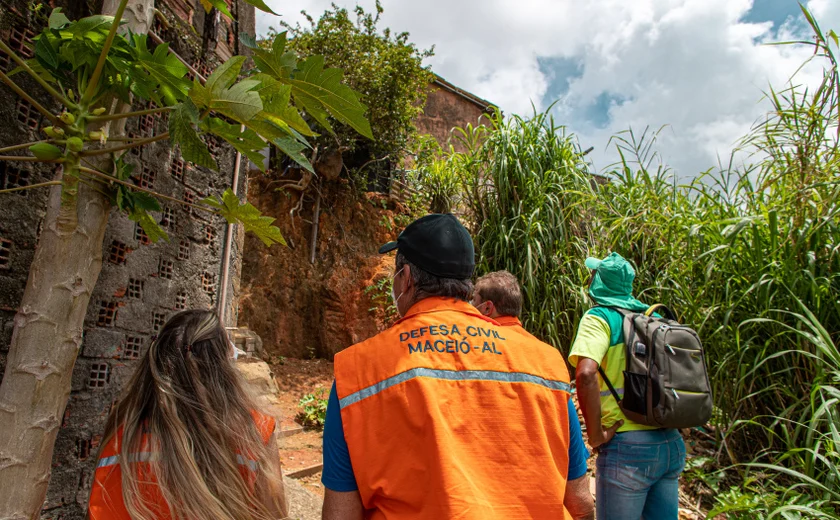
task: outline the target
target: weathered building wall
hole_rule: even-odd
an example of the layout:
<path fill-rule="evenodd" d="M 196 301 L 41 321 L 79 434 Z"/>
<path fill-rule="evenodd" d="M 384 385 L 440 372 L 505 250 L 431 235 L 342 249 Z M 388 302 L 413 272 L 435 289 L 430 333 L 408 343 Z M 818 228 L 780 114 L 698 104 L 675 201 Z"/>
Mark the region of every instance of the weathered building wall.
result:
<path fill-rule="evenodd" d="M 148 347 L 151 338 L 171 315 L 184 308 L 217 306 L 221 278 L 221 259 L 227 226 L 223 220 L 176 203 L 165 202 L 157 217 L 169 234 L 171 241 L 150 245 L 141 228 L 116 211 L 112 211 L 103 246 L 103 267 L 87 312 L 83 344 L 73 373 L 71 393 L 54 452 L 53 471 L 42 518 L 72 520 L 84 518 L 97 451 L 109 409 L 130 377 L 137 360 Z M 4 370 L 16 310 L 25 286 L 45 210 L 47 189 L 38 189 L 0 196 L 0 379 Z M 219 61 L 218 56 L 226 57 L 238 51 L 236 33 L 254 31 L 254 9 L 246 4 L 236 5 L 237 22 L 218 15 L 206 16 L 197 0 L 157 0 L 156 7 L 166 20 L 156 20 L 153 31 L 172 43 L 173 49 L 206 76 Z M 220 168 L 218 172 L 186 165 L 167 140 L 125 154 L 135 166 L 133 182 L 191 203 L 222 191 L 232 183 L 235 153 L 219 140 L 209 143 Z M 38 139 L 38 130 L 43 123 L 38 113 L 20 101 L 4 86 L 0 86 L 0 147 Z M 26 46 L 45 20 L 34 17 L 24 0 L 0 6 L 0 36 L 16 50 L 29 53 Z M 0 189 L 50 180 L 55 167 L 0 161 Z M 240 227 L 236 227 L 232 250 L 228 324 L 235 324 L 243 239 Z M 126 129 L 129 136 L 148 136 L 166 131 L 166 117 L 147 116 L 130 121 Z M 87 15 L 76 1 L 54 2 L 75 18 Z M 247 161 L 243 161 L 239 184 L 239 194 L 245 194 Z M 34 82 L 24 82 L 28 92 L 42 92 Z M 0 67 L 7 71 L 13 67 L 0 55 Z M 43 95 L 38 101 L 50 103 Z"/>
<path fill-rule="evenodd" d="M 428 134 L 434 137 L 440 145 L 446 148 L 453 128 L 466 126 L 468 123 L 476 126 L 482 122 L 488 123 L 487 115 L 492 112 L 492 104 L 464 92 L 445 82 L 439 81 L 430 85 L 423 113 L 415 121 L 419 134 Z M 452 143 L 457 151 L 464 151 L 462 145 L 453 139 Z"/>

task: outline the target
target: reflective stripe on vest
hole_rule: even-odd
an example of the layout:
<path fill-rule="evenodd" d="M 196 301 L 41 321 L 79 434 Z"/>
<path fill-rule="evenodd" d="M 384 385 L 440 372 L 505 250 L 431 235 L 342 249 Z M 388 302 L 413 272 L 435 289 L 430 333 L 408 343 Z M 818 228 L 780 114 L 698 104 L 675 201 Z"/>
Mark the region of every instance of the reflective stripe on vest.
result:
<path fill-rule="evenodd" d="M 129 462 L 149 462 L 157 458 L 157 453 L 149 452 L 141 452 L 129 457 Z M 115 456 L 104 457 L 99 460 L 97 465 L 97 469 L 103 468 L 116 465 L 120 463 L 120 455 L 113 455 Z M 257 461 L 248 459 L 237 453 L 237 463 L 242 466 L 246 466 L 252 471 L 257 471 L 258 465 Z"/>
<path fill-rule="evenodd" d="M 347 396 L 339 400 L 341 409 L 377 394 L 393 386 L 419 377 L 453 381 L 489 381 L 509 383 L 527 383 L 539 385 L 554 391 L 571 392 L 570 384 L 562 381 L 554 381 L 530 374 L 515 372 L 504 372 L 481 370 L 447 370 L 423 368 L 414 368 L 391 377 Z"/>

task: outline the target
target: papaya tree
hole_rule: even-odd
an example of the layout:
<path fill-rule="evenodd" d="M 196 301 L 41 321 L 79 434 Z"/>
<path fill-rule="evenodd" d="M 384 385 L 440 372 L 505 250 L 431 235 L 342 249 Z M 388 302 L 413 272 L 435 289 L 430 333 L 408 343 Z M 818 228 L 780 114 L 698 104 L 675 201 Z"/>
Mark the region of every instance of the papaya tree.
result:
<path fill-rule="evenodd" d="M 37 518 L 47 491 L 54 445 L 71 387 L 71 373 L 82 342 L 84 316 L 101 268 L 104 235 L 110 211 L 115 207 L 141 226 L 152 242 L 169 238 L 152 215 L 161 209 L 158 201 L 185 202 L 134 184 L 131 180 L 132 166 L 120 155 L 131 149 L 167 139 L 189 163 L 212 169 L 217 166 L 204 141 L 209 136 L 219 137 L 260 166 L 264 163 L 261 151 L 271 143 L 310 171 L 307 139 L 316 135 L 307 121 L 325 121 L 328 115 L 371 137 L 370 127 L 356 93 L 342 83 L 342 70 L 325 68 L 323 57 L 314 56 L 301 61 L 278 39 L 270 49 L 255 49 L 254 67 L 244 71 L 245 56 L 233 56 L 205 79 L 187 80 L 188 69 L 165 43 L 153 45 L 146 36 L 147 28 L 124 27 L 124 13 L 152 12 L 150 0 L 107 0 L 113 12 L 71 21 L 58 9 L 52 10 L 47 27 L 34 40 L 34 58 L 25 61 L 0 40 L 0 47 L 18 66 L 7 74 L 0 71 L 0 81 L 49 120 L 42 140 L 0 148 L 0 160 L 56 164 L 56 175 L 51 181 L 15 189 L 50 189 L 47 208 L 25 290 L 17 312 L 0 397 L 0 518 Z M 194 209 L 216 214 L 256 234 L 266 245 L 285 242 L 274 221 L 228 191 L 189 205 Z M 138 139 L 123 137 L 125 120 L 149 114 L 168 115 L 168 132 Z M 51 99 L 51 105 L 42 105 L 16 80 L 19 75 L 30 76 Z M 228 14 L 225 0 L 200 0 L 207 9 L 216 8 Z M 154 103 L 155 108 L 134 111 L 131 105 Z M 269 10 L 262 0 L 245 0 L 261 10 Z M 252 38 L 244 37 L 243 44 L 256 47 Z"/>

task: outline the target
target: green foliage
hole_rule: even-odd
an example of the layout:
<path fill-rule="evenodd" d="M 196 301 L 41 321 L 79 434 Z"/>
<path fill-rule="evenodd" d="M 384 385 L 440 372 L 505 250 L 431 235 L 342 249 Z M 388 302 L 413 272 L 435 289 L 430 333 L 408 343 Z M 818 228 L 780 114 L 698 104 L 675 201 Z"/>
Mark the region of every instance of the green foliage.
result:
<path fill-rule="evenodd" d="M 717 518 L 719 514 L 730 520 L 750 520 L 768 518 L 778 518 L 788 520 L 820 519 L 833 520 L 840 518 L 832 503 L 824 500 L 816 499 L 804 489 L 797 487 L 789 489 L 774 483 L 771 474 L 765 473 L 756 478 L 750 477 L 740 484 L 732 487 L 722 493 L 715 496 L 715 505 L 706 518 Z"/>
<path fill-rule="evenodd" d="M 235 18 L 230 12 L 227 5 L 229 3 L 224 0 L 199 0 L 207 13 L 210 13 L 213 8 L 217 9 L 222 13 L 231 18 Z M 263 0 L 244 0 L 249 4 L 264 12 L 271 14 L 276 14 L 267 5 Z"/>
<path fill-rule="evenodd" d="M 372 139 L 371 128 L 364 114 L 367 107 L 359 101 L 357 94 L 352 89 L 341 83 L 344 73 L 341 69 L 335 68 L 324 69 L 324 56 L 312 56 L 306 59 L 295 68 L 295 54 L 286 51 L 286 32 L 275 36 L 270 50 L 262 49 L 251 37 L 243 35 L 242 42 L 254 52 L 257 65 L 261 72 L 275 81 L 269 81 L 262 77 L 263 82 L 270 86 L 287 85 L 289 90 L 275 89 L 282 99 L 288 100 L 289 94 L 294 98 L 295 102 L 328 131 L 333 132 L 329 119 L 330 116 L 349 126 L 362 135 Z M 295 127 L 305 132 L 309 130 L 303 123 L 303 119 L 297 119 Z"/>
<path fill-rule="evenodd" d="M 427 205 L 426 209 L 433 213 L 453 213 L 461 200 L 462 186 L 462 180 L 460 172 L 464 170 L 461 163 L 464 156 L 460 154 L 450 153 L 446 158 L 438 159 L 442 154 L 442 150 L 436 140 L 430 136 L 421 136 L 418 140 L 415 169 L 417 188 L 426 200 Z"/>
<path fill-rule="evenodd" d="M 258 209 L 249 202 L 243 204 L 231 190 L 227 189 L 221 198 L 215 197 L 206 198 L 202 202 L 219 210 L 219 214 L 225 218 L 229 223 L 241 223 L 246 231 L 255 234 L 265 245 L 269 246 L 275 243 L 287 245 L 278 228 L 271 224 L 276 220 L 271 217 L 262 216 Z"/>
<path fill-rule="evenodd" d="M 181 155 L 185 160 L 197 165 L 209 168 L 217 168 L 216 163 L 203 141 L 199 138 L 196 128 L 199 123 L 199 115 L 198 110 L 191 100 L 187 100 L 174 108 L 170 115 L 169 122 L 169 128 L 170 136 L 174 142 L 178 144 Z"/>
<path fill-rule="evenodd" d="M 285 45 L 286 33 L 272 33 L 269 41 L 260 43 L 264 47 L 278 47 L 298 54 L 306 59 L 302 68 L 308 70 L 307 79 L 310 75 L 322 78 L 310 81 L 315 86 L 329 80 L 334 81 L 328 68 L 321 72 L 321 66 L 339 67 L 345 71 L 344 80 L 348 87 L 361 93 L 361 101 L 369 108 L 370 132 L 377 137 L 374 141 L 361 140 L 357 134 L 369 135 L 347 118 L 331 117 L 339 123 L 335 128 L 339 144 L 331 137 L 321 137 L 315 142 L 323 149 L 337 146 L 344 154 L 345 165 L 352 170 L 367 164 L 369 169 L 392 167 L 401 156 L 416 132 L 414 121 L 425 103 L 426 91 L 434 75 L 422 65 L 422 59 L 432 55 L 431 51 L 420 50 L 408 40 L 408 33 L 393 34 L 389 29 L 380 30 L 377 26 L 382 9 L 377 1 L 376 14 L 367 13 L 360 7 L 355 8 L 355 22 L 347 10 L 334 5 L 316 21 L 310 18 L 308 27 L 285 25 L 293 38 Z M 307 97 L 295 95 L 295 102 L 306 108 L 316 121 L 328 128 L 332 126 L 329 119 Z M 325 100 L 335 103 L 345 103 L 341 96 L 313 96 L 315 100 L 327 106 Z M 382 161 L 369 162 L 375 158 Z"/>
<path fill-rule="evenodd" d="M 328 395 L 326 389 L 320 388 L 313 393 L 307 394 L 299 401 L 299 406 L 302 410 L 296 415 L 296 420 L 305 427 L 316 429 L 323 429 L 325 423 L 328 400 Z"/>
<path fill-rule="evenodd" d="M 696 482 L 700 482 L 715 493 L 720 493 L 720 485 L 726 474 L 724 470 L 716 470 L 714 466 L 718 463 L 716 460 L 710 457 L 698 456 L 687 458 L 685 468 L 682 477 L 684 481 L 690 484 Z"/>
<path fill-rule="evenodd" d="M 259 93 L 255 89 L 260 85 L 260 81 L 248 80 L 236 82 L 246 58 L 242 56 L 235 56 L 220 66 L 208 77 L 205 86 L 195 79 L 188 95 L 200 111 L 214 111 L 239 122 L 246 123 L 259 113 L 263 108 Z"/>
<path fill-rule="evenodd" d="M 364 293 L 369 296 L 372 304 L 368 311 L 372 313 L 384 309 L 385 317 L 388 322 L 394 321 L 398 316 L 398 311 L 391 297 L 392 291 L 393 278 L 389 276 L 385 276 L 380 278 L 373 284 L 364 289 Z"/>
<path fill-rule="evenodd" d="M 35 57 L 23 63 L 3 42 L 0 49 L 14 58 L 19 65 L 10 75 L 26 71 L 66 109 L 59 114 L 51 114 L 21 89 L 15 90 L 41 111 L 54 125 L 43 128 L 48 140 L 32 144 L 28 149 L 38 160 L 66 163 L 62 185 L 62 205 L 74 206 L 80 180 L 106 181 L 112 202 L 145 230 L 152 241 L 169 238 L 147 212 L 160 210 L 153 197 L 161 194 L 131 189 L 127 167 L 112 155 L 112 174 L 79 165 L 83 157 L 118 152 L 168 137 L 184 159 L 203 168 L 218 168 L 202 137 L 211 134 L 221 138 L 262 168 L 264 152 L 271 142 L 308 170 L 314 169 L 303 153 L 310 146 L 305 137 L 314 135 L 298 108 L 312 111 L 309 115 L 329 128 L 328 115 L 370 136 L 370 127 L 356 93 L 341 83 L 342 70 L 323 68 L 323 59 L 314 55 L 299 63 L 295 55 L 284 52 L 285 42 L 279 40 L 272 50 L 258 50 L 257 66 L 250 77 L 240 79 L 246 57 L 236 55 L 217 68 L 205 82 L 186 80 L 187 68 L 163 43 L 150 48 L 147 34 L 118 35 L 116 18 L 98 15 L 71 22 L 59 9 L 54 9 L 43 32 L 35 38 Z M 124 101 L 151 101 L 160 107 L 154 112 L 169 113 L 169 133 L 110 148 L 101 147 L 107 140 L 105 129 L 90 132 L 89 125 L 141 115 L 148 112 L 105 114 L 113 98 Z M 238 222 L 267 244 L 284 243 L 278 228 L 249 204 L 241 204 L 229 189 L 219 198 L 211 197 L 202 201 L 207 211 L 216 212 L 231 222 Z M 229 16 L 225 1 L 202 0 L 206 9 L 216 8 Z M 271 12 L 261 0 L 246 0 L 259 8 Z M 0 72 L 0 79 L 14 87 L 10 78 Z M 117 12 L 121 13 L 127 2 L 123 0 Z M 292 97 L 299 108 L 291 105 Z"/>
<path fill-rule="evenodd" d="M 475 223 L 473 233 L 475 239 L 479 273 L 505 269 L 516 275 L 523 284 L 523 324 L 531 332 L 559 348 L 566 349 L 573 334 L 576 322 L 585 306 L 580 289 L 586 278 L 582 272 L 582 263 L 562 259 L 584 257 L 583 245 L 577 241 L 586 220 L 581 200 L 592 195 L 589 175 L 577 142 L 547 114 L 536 114 L 528 121 L 516 115 L 505 119 L 497 112 L 492 119 L 492 127 L 457 129 L 456 136 L 468 151 L 464 153 L 451 152 L 427 170 L 459 177 L 464 202 Z"/>
<path fill-rule="evenodd" d="M 698 331 L 706 348 L 717 408 L 715 433 L 723 455 L 713 465 L 730 465 L 725 476 L 704 468 L 689 468 L 687 475 L 722 491 L 716 495 L 720 510 L 735 518 L 839 518 L 840 494 L 840 302 L 840 107 L 836 43 L 813 22 L 815 59 L 828 60 L 820 87 L 808 91 L 794 86 L 767 94 L 774 111 L 743 140 L 740 152 L 755 163 L 740 167 L 733 161 L 681 185 L 653 151 L 657 134 L 624 132 L 613 139 L 622 160 L 607 171 L 608 181 L 601 186 L 589 173 L 576 141 L 544 113 L 528 119 L 495 117 L 491 127 L 460 131 L 467 153 L 450 153 L 439 160 L 457 163 L 474 232 L 480 273 L 507 268 L 523 282 L 525 327 L 563 351 L 568 351 L 582 313 L 590 306 L 585 288 L 588 277 L 583 258 L 618 251 L 635 265 L 637 276 L 635 287 L 641 301 L 667 303 Z"/>

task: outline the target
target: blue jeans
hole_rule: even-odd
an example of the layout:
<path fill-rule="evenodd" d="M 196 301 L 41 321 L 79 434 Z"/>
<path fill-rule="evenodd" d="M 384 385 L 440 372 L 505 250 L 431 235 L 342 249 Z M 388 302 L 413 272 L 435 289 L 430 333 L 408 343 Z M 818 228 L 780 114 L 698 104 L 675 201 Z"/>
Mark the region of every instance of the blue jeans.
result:
<path fill-rule="evenodd" d="M 678 479 L 685 466 L 686 451 L 682 437 L 676 429 L 665 430 L 635 431 L 619 433 L 608 443 L 599 448 L 596 464 L 596 511 L 598 520 L 677 520 L 679 503 L 678 492 Z"/>

